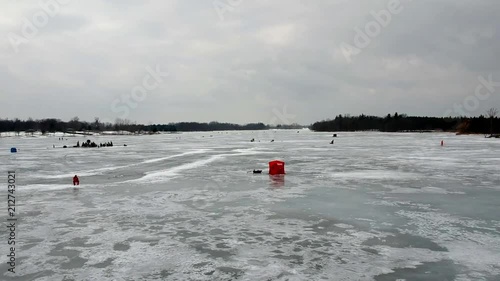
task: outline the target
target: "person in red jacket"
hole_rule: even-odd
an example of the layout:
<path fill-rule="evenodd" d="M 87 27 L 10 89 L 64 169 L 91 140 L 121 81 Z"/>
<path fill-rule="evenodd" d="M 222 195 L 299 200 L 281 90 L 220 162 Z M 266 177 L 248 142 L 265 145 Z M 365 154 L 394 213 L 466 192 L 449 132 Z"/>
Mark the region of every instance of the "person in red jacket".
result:
<path fill-rule="evenodd" d="M 79 185 L 79 179 L 77 175 L 76 174 L 73 178 L 73 185 Z"/>

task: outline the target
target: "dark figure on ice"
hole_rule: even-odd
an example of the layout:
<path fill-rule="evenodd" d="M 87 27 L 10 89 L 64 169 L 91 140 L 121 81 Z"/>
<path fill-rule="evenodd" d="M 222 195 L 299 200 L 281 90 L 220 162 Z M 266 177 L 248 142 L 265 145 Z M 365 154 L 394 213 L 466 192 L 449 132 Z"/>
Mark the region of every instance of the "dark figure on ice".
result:
<path fill-rule="evenodd" d="M 76 174 L 73 178 L 73 185 L 79 185 L 79 179 L 77 175 Z"/>

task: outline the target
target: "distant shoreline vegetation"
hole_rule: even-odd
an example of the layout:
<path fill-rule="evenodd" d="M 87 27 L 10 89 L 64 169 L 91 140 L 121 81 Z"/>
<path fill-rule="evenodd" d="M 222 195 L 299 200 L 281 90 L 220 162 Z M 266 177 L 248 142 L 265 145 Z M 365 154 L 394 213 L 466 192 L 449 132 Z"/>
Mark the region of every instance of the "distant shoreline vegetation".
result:
<path fill-rule="evenodd" d="M 99 118 L 95 118 L 94 122 L 80 121 L 78 117 L 75 117 L 67 122 L 53 118 L 34 120 L 30 118 L 28 120 L 12 119 L 0 119 L 0 133 L 4 132 L 29 133 L 41 132 L 42 134 L 60 132 L 71 134 L 87 134 L 107 132 L 114 132 L 119 135 L 125 132 L 136 134 L 153 134 L 161 132 L 182 132 L 205 131 L 220 131 L 243 130 L 257 130 L 280 129 L 298 129 L 307 127 L 298 124 L 286 125 L 267 125 L 263 123 L 251 123 L 243 125 L 229 123 L 213 122 L 206 123 L 192 122 L 183 122 L 164 124 L 150 124 L 152 125 L 137 124 L 128 120 L 117 119 L 115 123 L 105 122 L 100 122 Z"/>
<path fill-rule="evenodd" d="M 59 132 L 71 134 L 90 134 L 94 133 L 109 134 L 155 134 L 161 132 L 187 132 L 249 130 L 289 129 L 300 129 L 308 127 L 298 124 L 284 125 L 267 125 L 263 123 L 252 123 L 241 125 L 232 123 L 212 122 L 207 123 L 193 122 L 182 122 L 163 124 L 152 124 L 148 125 L 140 124 L 127 120 L 117 119 L 114 123 L 102 122 L 96 117 L 94 122 L 80 121 L 77 116 L 67 122 L 53 118 L 34 120 L 30 118 L 26 120 L 14 119 L 0 119 L 0 133 L 10 132 L 32 134 L 39 131 L 43 134 Z M 490 109 L 485 116 L 481 115 L 477 117 L 429 117 L 409 116 L 397 113 L 383 117 L 360 114 L 359 116 L 339 115 L 332 120 L 325 120 L 316 122 L 309 126 L 312 131 L 321 132 L 354 131 L 406 132 L 432 132 L 436 131 L 453 132 L 460 134 L 483 134 L 496 137 L 500 132 L 500 118 L 498 118 L 496 109 Z"/>
<path fill-rule="evenodd" d="M 494 114 L 485 116 L 481 115 L 477 117 L 428 117 L 408 116 L 405 114 L 398 114 L 397 112 L 393 115 L 389 114 L 385 117 L 371 116 L 362 114 L 358 116 L 343 115 L 338 115 L 332 120 L 325 120 L 317 122 L 311 125 L 310 129 L 314 131 L 321 132 L 352 131 L 370 131 L 393 132 L 425 132 L 434 131 L 455 132 L 458 134 L 488 134 L 492 135 L 500 132 L 500 119 Z"/>

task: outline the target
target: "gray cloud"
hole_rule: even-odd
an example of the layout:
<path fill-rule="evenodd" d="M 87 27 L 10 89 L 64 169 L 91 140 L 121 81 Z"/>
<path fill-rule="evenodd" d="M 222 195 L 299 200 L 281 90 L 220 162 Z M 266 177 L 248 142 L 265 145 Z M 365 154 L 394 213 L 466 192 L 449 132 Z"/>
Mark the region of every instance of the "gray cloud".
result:
<path fill-rule="evenodd" d="M 499 50 L 500 5 L 494 0 L 475 1 L 427 0 L 409 2 L 401 0 L 404 8 L 350 64 L 338 49 L 343 41 L 352 44 L 356 27 L 362 28 L 374 18 L 369 12 L 384 9 L 390 0 L 363 1 L 319 0 L 311 3 L 297 0 L 285 1 L 243 0 L 220 19 L 211 1 L 155 1 L 69 1 L 29 42 L 19 45 L 19 53 L 14 52 L 9 39 L 11 33 L 21 35 L 23 18 L 31 18 L 40 8 L 37 2 L 1 2 L 0 7 L 0 80 L 4 88 L 0 92 L 1 118 L 54 117 L 68 119 L 74 116 L 89 120 L 96 116 L 112 122 L 119 115 L 111 109 L 113 101 L 131 93 L 135 86 L 141 85 L 149 67 L 159 66 L 171 74 L 130 111 L 128 118 L 139 122 L 202 121 L 216 120 L 242 123 L 273 120 L 273 109 L 281 110 L 286 104 L 288 113 L 296 116 L 295 121 L 304 124 L 346 113 L 383 115 L 396 111 L 419 115 L 441 115 L 456 103 L 462 103 L 465 97 L 473 95 L 480 75 L 492 74 L 495 81 L 500 81 Z M 483 102 L 470 114 L 480 114 L 492 106 L 500 107 L 499 90 Z"/>

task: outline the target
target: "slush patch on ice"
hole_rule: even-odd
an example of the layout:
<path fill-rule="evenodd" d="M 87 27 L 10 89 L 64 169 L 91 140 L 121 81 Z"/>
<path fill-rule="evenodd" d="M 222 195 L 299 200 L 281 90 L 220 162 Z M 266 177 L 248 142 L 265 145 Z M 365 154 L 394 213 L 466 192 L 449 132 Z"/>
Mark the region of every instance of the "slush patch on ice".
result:
<path fill-rule="evenodd" d="M 411 232 L 421 236 L 429 238 L 447 248 L 449 252 L 448 256 L 458 263 L 472 270 L 479 271 L 488 272 L 492 274 L 500 274 L 500 269 L 498 266 L 498 260 L 500 260 L 500 240 L 487 233 L 492 229 L 484 229 L 485 222 L 462 217 L 457 217 L 447 214 L 432 212 L 422 212 L 399 210 L 398 214 L 411 219 L 410 225 L 418 226 L 417 230 Z M 465 228 L 478 229 L 472 232 Z"/>
<path fill-rule="evenodd" d="M 376 245 L 384 245 L 392 247 L 401 248 L 419 248 L 428 249 L 434 251 L 447 251 L 447 249 L 437 244 L 429 239 L 413 235 L 407 234 L 395 234 L 383 237 L 379 237 L 371 238 L 363 242 L 363 245 L 373 246 Z"/>
<path fill-rule="evenodd" d="M 386 170 L 366 170 L 362 171 L 353 171 L 337 173 L 332 173 L 331 176 L 336 179 L 357 180 L 374 180 L 395 179 L 399 179 L 416 177 L 418 175 L 411 173 L 404 173 L 396 171 Z"/>
<path fill-rule="evenodd" d="M 365 218 L 354 218 L 357 220 L 361 221 L 374 222 L 374 220 Z"/>
<path fill-rule="evenodd" d="M 394 200 L 396 201 L 380 200 L 376 200 L 378 201 L 373 201 L 365 203 L 365 204 L 369 205 L 382 206 L 403 207 L 411 209 L 424 210 L 436 210 L 429 204 L 418 203 L 410 201 L 400 201 Z M 393 199 L 391 198 L 383 198 L 386 199 Z"/>
<path fill-rule="evenodd" d="M 460 191 L 449 191 L 445 189 L 437 187 L 433 187 L 413 188 L 407 188 L 389 187 L 392 188 L 391 193 L 409 194 L 422 193 L 441 194 L 445 195 L 446 194 L 458 194 L 462 195 L 467 193 Z"/>
<path fill-rule="evenodd" d="M 354 226 L 342 223 L 337 223 L 339 224 L 335 224 L 335 226 L 340 227 L 338 228 L 349 229 L 354 228 Z"/>

